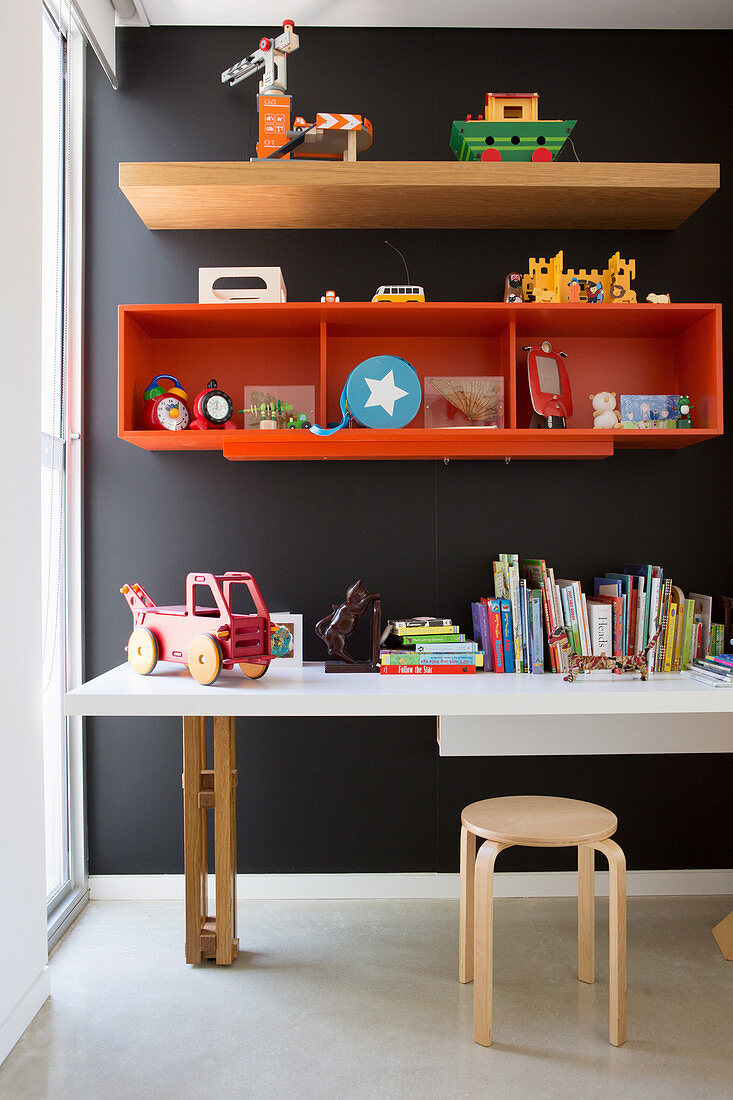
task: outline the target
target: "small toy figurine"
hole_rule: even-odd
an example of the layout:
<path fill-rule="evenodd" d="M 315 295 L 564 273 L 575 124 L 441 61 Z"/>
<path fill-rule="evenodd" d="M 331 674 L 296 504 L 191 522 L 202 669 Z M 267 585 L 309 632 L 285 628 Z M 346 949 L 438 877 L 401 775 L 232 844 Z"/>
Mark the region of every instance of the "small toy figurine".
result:
<path fill-rule="evenodd" d="M 321 302 L 330 304 L 340 302 L 340 297 L 336 295 L 333 290 L 328 290 L 321 298 Z"/>
<path fill-rule="evenodd" d="M 269 401 L 251 405 L 239 411 L 249 416 L 249 426 L 253 427 L 253 422 L 262 430 L 278 429 L 293 426 L 292 422 L 293 404 L 274 399 Z"/>
<path fill-rule="evenodd" d="M 379 672 L 379 644 L 381 633 L 381 600 L 379 594 L 368 592 L 360 579 L 350 586 L 341 605 L 332 605 L 332 611 L 315 625 L 315 633 L 326 645 L 329 655 L 337 658 L 342 664 L 325 662 L 325 671 Z M 355 630 L 361 617 L 368 611 L 370 604 L 372 609 L 370 656 L 369 662 L 358 662 L 346 652 L 346 640 Z"/>
<path fill-rule="evenodd" d="M 523 302 L 524 298 L 522 290 L 522 276 L 518 273 L 511 273 L 506 276 L 504 292 L 504 302 L 510 303 Z"/>
<path fill-rule="evenodd" d="M 619 428 L 621 421 L 620 413 L 616 407 L 616 392 L 603 391 L 596 394 L 591 394 L 590 398 L 593 404 L 594 428 L 607 429 Z"/>
<path fill-rule="evenodd" d="M 609 296 L 612 303 L 630 303 L 636 301 L 636 297 L 635 292 L 618 280 L 615 274 L 611 274 L 610 279 Z"/>
<path fill-rule="evenodd" d="M 598 282 L 593 285 L 588 284 L 586 287 L 586 292 L 587 302 L 593 304 L 598 303 L 602 303 L 604 299 L 603 287 L 601 282 Z"/>
<path fill-rule="evenodd" d="M 647 656 L 655 645 L 660 632 L 659 630 L 644 648 L 641 654 L 618 656 L 579 656 L 572 650 L 565 627 L 558 627 L 550 635 L 548 641 L 550 646 L 559 648 L 567 657 L 569 668 L 568 674 L 564 676 L 564 681 L 574 682 L 579 673 L 600 670 L 611 670 L 613 674 L 619 675 L 625 672 L 639 672 L 641 680 L 648 680 Z"/>
<path fill-rule="evenodd" d="M 218 388 L 217 380 L 212 379 L 205 390 L 201 391 L 195 399 L 193 409 L 194 420 L 191 425 L 191 429 L 204 430 L 212 428 L 235 429 L 232 419 L 234 412 L 234 406 L 230 396 Z"/>
<path fill-rule="evenodd" d="M 668 304 L 672 301 L 669 294 L 663 294 L 649 293 L 646 298 L 646 302 L 653 304 Z"/>
<path fill-rule="evenodd" d="M 188 406 L 188 394 L 181 387 L 179 380 L 173 376 L 165 375 L 158 375 L 153 378 L 144 392 L 143 422 L 146 429 L 163 429 L 173 431 L 186 429 L 189 425 L 190 417 Z M 161 380 L 173 381 L 174 385 L 166 389 L 160 384 Z"/>
<path fill-rule="evenodd" d="M 679 415 L 677 421 L 677 427 L 683 429 L 688 429 L 693 428 L 692 412 L 695 406 L 690 403 L 689 396 L 684 395 L 679 397 Z"/>
<path fill-rule="evenodd" d="M 531 402 L 534 410 L 529 427 L 566 428 L 566 418 L 571 416 L 573 411 L 572 398 L 568 375 L 562 360 L 566 357 L 566 353 L 554 350 L 549 341 L 545 340 L 538 346 L 525 346 L 523 350 L 527 352 L 527 367 Z"/>
<path fill-rule="evenodd" d="M 287 425 L 288 429 L 308 429 L 312 426 L 305 413 L 300 413 L 295 418 L 291 418 Z"/>
<path fill-rule="evenodd" d="M 578 278 L 572 278 L 568 284 L 568 302 L 573 304 L 580 303 L 580 284 Z"/>

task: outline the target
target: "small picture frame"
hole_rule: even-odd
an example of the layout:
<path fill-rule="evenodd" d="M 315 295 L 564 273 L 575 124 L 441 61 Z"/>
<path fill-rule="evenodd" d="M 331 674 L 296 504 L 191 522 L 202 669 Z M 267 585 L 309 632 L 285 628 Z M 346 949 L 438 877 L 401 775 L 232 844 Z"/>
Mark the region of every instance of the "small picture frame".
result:
<path fill-rule="evenodd" d="M 672 429 L 677 428 L 677 420 L 679 416 L 679 405 L 680 399 L 678 395 L 659 394 L 655 395 L 633 394 L 621 394 L 619 399 L 621 423 L 622 427 L 633 428 L 660 429 Z"/>
<path fill-rule="evenodd" d="M 482 427 L 502 428 L 504 424 L 504 377 L 471 376 L 467 377 L 426 377 L 424 383 L 424 415 L 426 428 L 459 428 Z"/>
<path fill-rule="evenodd" d="M 244 389 L 244 425 L 246 429 L 257 429 L 264 427 L 286 429 L 291 428 L 302 428 L 315 422 L 315 386 L 305 385 L 264 386 L 246 385 Z"/>
<path fill-rule="evenodd" d="M 286 612 L 281 613 L 270 613 L 271 629 L 271 649 L 274 663 L 285 663 L 301 667 L 303 663 L 303 615 Z M 288 635 L 290 643 L 288 646 Z"/>

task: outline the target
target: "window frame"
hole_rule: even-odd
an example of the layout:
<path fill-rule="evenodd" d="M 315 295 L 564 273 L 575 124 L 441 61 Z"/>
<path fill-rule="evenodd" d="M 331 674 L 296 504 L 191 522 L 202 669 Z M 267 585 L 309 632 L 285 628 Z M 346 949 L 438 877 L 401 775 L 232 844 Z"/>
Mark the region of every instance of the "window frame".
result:
<path fill-rule="evenodd" d="M 86 51 L 84 38 L 72 15 L 68 20 L 68 6 L 46 0 L 44 16 L 50 18 L 66 40 L 66 79 L 70 82 L 66 102 L 65 232 L 66 236 L 63 282 L 66 304 L 64 401 L 65 405 L 65 566 L 64 587 L 65 633 L 65 678 L 67 691 L 83 682 L 82 628 L 83 624 L 83 537 L 82 514 L 83 437 L 82 430 L 83 392 L 83 289 L 84 238 L 83 234 L 85 76 Z M 89 899 L 86 837 L 84 735 L 83 719 L 69 716 L 66 720 L 69 879 L 49 900 L 47 915 L 48 944 L 50 949 Z"/>

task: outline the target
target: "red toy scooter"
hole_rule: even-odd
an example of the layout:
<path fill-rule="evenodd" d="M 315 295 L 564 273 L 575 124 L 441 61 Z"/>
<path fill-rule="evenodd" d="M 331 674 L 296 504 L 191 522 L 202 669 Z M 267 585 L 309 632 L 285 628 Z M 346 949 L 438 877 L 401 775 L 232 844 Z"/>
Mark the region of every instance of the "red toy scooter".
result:
<path fill-rule="evenodd" d="M 538 346 L 526 346 L 528 375 L 531 402 L 534 409 L 529 428 L 566 428 L 566 421 L 573 413 L 572 397 L 568 375 L 562 360 L 566 357 L 566 353 L 554 350 L 549 341 L 545 340 Z"/>

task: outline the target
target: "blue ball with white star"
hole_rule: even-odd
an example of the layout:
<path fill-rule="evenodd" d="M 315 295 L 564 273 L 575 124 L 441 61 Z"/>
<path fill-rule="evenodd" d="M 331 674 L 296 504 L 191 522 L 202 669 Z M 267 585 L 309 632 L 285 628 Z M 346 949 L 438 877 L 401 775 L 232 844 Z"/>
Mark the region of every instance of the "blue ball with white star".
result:
<path fill-rule="evenodd" d="M 350 413 L 364 426 L 379 429 L 404 427 L 414 419 L 421 405 L 422 393 L 419 379 L 412 365 L 406 360 L 397 356 L 385 354 L 369 358 L 360 363 L 351 373 L 346 384 L 346 399 Z"/>

